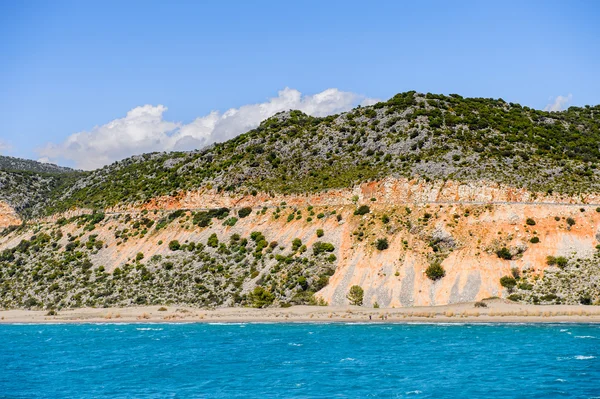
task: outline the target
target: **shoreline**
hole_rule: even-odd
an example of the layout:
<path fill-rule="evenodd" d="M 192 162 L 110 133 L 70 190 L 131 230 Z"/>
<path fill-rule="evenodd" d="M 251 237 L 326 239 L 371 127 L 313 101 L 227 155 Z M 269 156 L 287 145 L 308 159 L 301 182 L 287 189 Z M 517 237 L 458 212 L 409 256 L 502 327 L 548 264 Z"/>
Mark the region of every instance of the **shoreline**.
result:
<path fill-rule="evenodd" d="M 221 308 L 209 310 L 185 306 L 153 306 L 117 308 L 80 308 L 57 311 L 57 315 L 48 315 L 46 311 L 20 310 L 0 310 L 0 324 L 35 324 L 136 323 L 140 324 L 157 323 L 307 323 L 414 324 L 424 324 L 537 323 L 541 324 L 556 323 L 579 323 L 583 324 L 600 323 L 600 306 L 578 305 L 539 305 L 519 304 L 499 299 L 484 301 L 488 307 L 475 307 L 473 303 L 466 303 L 437 306 L 397 308 L 370 308 L 355 306 L 294 306 L 287 308 L 268 308 L 264 309 L 244 308 Z"/>

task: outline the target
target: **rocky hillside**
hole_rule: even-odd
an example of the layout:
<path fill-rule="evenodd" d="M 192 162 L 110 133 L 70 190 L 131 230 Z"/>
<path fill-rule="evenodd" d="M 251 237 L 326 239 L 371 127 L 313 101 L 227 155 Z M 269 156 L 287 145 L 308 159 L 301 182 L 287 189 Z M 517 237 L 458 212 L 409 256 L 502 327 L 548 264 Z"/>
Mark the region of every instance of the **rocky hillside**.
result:
<path fill-rule="evenodd" d="M 314 118 L 297 111 L 282 113 L 266 120 L 257 128 L 228 141 L 198 151 L 183 153 L 155 153 L 132 157 L 84 175 L 67 189 L 55 190 L 52 201 L 45 208 L 46 213 L 66 210 L 72 207 L 102 209 L 125 203 L 142 204 L 162 195 L 176 195 L 205 188 L 214 188 L 220 192 L 248 193 L 265 192 L 286 194 L 320 192 L 326 190 L 352 187 L 363 182 L 387 177 L 430 180 L 485 181 L 504 184 L 537 192 L 576 194 L 598 192 L 600 184 L 597 162 L 600 156 L 600 106 L 574 107 L 562 112 L 546 112 L 499 100 L 406 92 L 373 106 L 356 108 L 350 112 L 323 118 Z"/>
<path fill-rule="evenodd" d="M 475 301 L 495 295 L 532 303 L 597 303 L 600 299 L 600 269 L 597 255 L 600 236 L 599 119 L 600 105 L 549 113 L 498 100 L 465 98 L 408 92 L 376 105 L 325 118 L 313 118 L 296 111 L 279 114 L 263 122 L 260 127 L 227 142 L 194 152 L 150 154 L 130 158 L 89 173 L 62 173 L 41 197 L 18 209 L 22 216 L 36 216 L 22 226 L 5 229 L 0 239 L 0 307 L 38 307 L 49 308 L 177 303 L 204 306 L 286 306 L 299 303 L 346 304 L 351 286 L 361 286 L 364 306 L 411 306 Z M 38 180 L 45 175 L 28 171 Z"/>
<path fill-rule="evenodd" d="M 42 163 L 34 161 L 4 156 L 0 156 L 0 228 L 11 224 L 20 217 L 28 217 L 45 213 L 51 197 L 64 190 L 65 187 L 82 176 L 81 172 L 51 164 Z"/>
<path fill-rule="evenodd" d="M 74 172 L 74 170 L 66 167 L 62 167 L 51 163 L 45 163 L 24 159 L 0 155 L 0 169 L 6 171 L 26 171 L 38 173 L 65 173 Z"/>

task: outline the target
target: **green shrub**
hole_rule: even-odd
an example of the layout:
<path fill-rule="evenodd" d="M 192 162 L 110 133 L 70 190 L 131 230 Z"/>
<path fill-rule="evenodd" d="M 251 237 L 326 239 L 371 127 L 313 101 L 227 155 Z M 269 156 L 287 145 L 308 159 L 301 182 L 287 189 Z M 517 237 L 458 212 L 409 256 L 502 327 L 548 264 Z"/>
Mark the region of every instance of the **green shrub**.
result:
<path fill-rule="evenodd" d="M 227 219 L 223 222 L 223 225 L 227 226 L 232 227 L 237 223 L 238 219 L 235 217 L 231 217 Z"/>
<path fill-rule="evenodd" d="M 546 261 L 547 265 L 551 266 L 555 265 L 560 267 L 563 268 L 567 266 L 568 260 L 563 256 L 556 257 L 552 256 L 547 256 Z"/>
<path fill-rule="evenodd" d="M 302 242 L 301 239 L 297 238 L 295 238 L 292 242 L 292 251 L 296 251 L 302 246 Z"/>
<path fill-rule="evenodd" d="M 350 289 L 347 295 L 347 299 L 349 300 L 351 305 L 362 306 L 363 302 L 364 295 L 364 291 L 361 287 L 357 285 L 353 285 Z"/>
<path fill-rule="evenodd" d="M 365 205 L 361 205 L 359 208 L 354 211 L 354 215 L 364 215 L 370 213 L 370 209 L 369 206 Z"/>
<path fill-rule="evenodd" d="M 518 284 L 518 288 L 522 290 L 526 290 L 529 291 L 533 289 L 533 285 L 530 283 L 526 281 L 524 281 Z"/>
<path fill-rule="evenodd" d="M 214 233 L 210 235 L 207 241 L 207 246 L 214 248 L 218 247 L 219 243 L 218 237 L 217 237 L 216 233 Z"/>
<path fill-rule="evenodd" d="M 510 252 L 507 247 L 503 247 L 497 251 L 496 250 L 496 254 L 499 258 L 507 260 L 511 260 L 512 258 L 512 256 Z"/>
<path fill-rule="evenodd" d="M 572 226 L 576 224 L 576 222 L 573 218 L 569 217 L 566 220 L 567 224 L 570 226 Z"/>
<path fill-rule="evenodd" d="M 144 258 L 144 254 L 142 252 L 138 252 L 136 256 L 136 262 L 138 262 Z"/>
<path fill-rule="evenodd" d="M 530 226 L 532 226 L 536 225 L 536 224 L 535 220 L 531 218 L 527 218 L 526 220 L 526 224 Z"/>
<path fill-rule="evenodd" d="M 321 229 L 317 229 L 316 233 L 317 237 L 323 237 L 324 233 L 325 232 Z"/>
<path fill-rule="evenodd" d="M 252 210 L 252 208 L 248 207 L 244 207 L 239 210 L 238 213 L 239 218 L 244 218 L 251 214 Z"/>
<path fill-rule="evenodd" d="M 320 254 L 324 252 L 333 252 L 335 249 L 334 245 L 330 243 L 327 243 L 318 241 L 313 244 L 313 254 L 316 255 Z"/>
<path fill-rule="evenodd" d="M 479 308 L 483 308 L 487 307 L 487 304 L 486 303 L 482 301 L 479 301 L 474 303 L 474 307 Z"/>
<path fill-rule="evenodd" d="M 445 271 L 440 262 L 436 261 L 429 265 L 426 270 L 425 273 L 428 278 L 433 281 L 437 281 L 445 276 Z"/>
<path fill-rule="evenodd" d="M 592 298 L 590 294 L 584 294 L 579 298 L 579 302 L 583 305 L 592 305 Z"/>
<path fill-rule="evenodd" d="M 522 300 L 522 295 L 518 294 L 512 294 L 508 296 L 507 299 L 511 301 L 517 302 L 521 300 Z"/>
<path fill-rule="evenodd" d="M 171 240 L 168 245 L 170 250 L 172 251 L 176 251 L 180 249 L 181 246 L 178 240 Z"/>
<path fill-rule="evenodd" d="M 529 243 L 535 244 L 540 242 L 540 241 L 539 237 L 536 236 L 532 237 L 529 241 L 531 242 Z"/>
<path fill-rule="evenodd" d="M 389 245 L 387 238 L 381 238 L 376 241 L 376 248 L 381 251 L 388 249 Z"/>
<path fill-rule="evenodd" d="M 389 216 L 384 214 L 381 219 L 384 224 L 386 224 L 390 222 L 390 220 Z"/>
<path fill-rule="evenodd" d="M 567 266 L 568 262 L 567 258 L 563 256 L 558 256 L 560 257 L 556 257 L 556 265 L 559 267 L 564 269 Z"/>

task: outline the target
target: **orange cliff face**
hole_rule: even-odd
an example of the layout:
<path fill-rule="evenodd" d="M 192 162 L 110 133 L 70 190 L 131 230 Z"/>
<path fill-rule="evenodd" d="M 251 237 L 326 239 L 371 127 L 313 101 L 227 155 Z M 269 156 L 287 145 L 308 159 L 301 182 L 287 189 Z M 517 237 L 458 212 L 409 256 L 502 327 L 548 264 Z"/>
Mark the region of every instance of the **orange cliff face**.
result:
<path fill-rule="evenodd" d="M 13 208 L 4 202 L 0 202 L 0 229 L 11 226 L 16 225 L 20 225 L 22 222 L 20 218 Z"/>
<path fill-rule="evenodd" d="M 252 207 L 255 212 L 230 227 L 215 219 L 211 227 L 203 228 L 192 225 L 190 219 L 172 223 L 165 229 L 130 238 L 125 242 L 118 242 L 114 232 L 129 227 L 123 219 L 109 217 L 92 231 L 107 245 L 91 260 L 97 265 L 103 265 L 110 271 L 134 258 L 138 252 L 143 252 L 146 260 L 156 254 L 169 255 L 167 243 L 171 240 L 204 242 L 215 232 L 221 241 L 227 241 L 235 233 L 247 238 L 252 231 L 261 231 L 268 241 L 277 241 L 283 254 L 290 253 L 292 239 L 299 237 L 308 248 L 316 241 L 331 242 L 335 247 L 335 272 L 328 285 L 316 294 L 332 305 L 348 304 L 346 297 L 351 285 L 360 285 L 365 291 L 364 304 L 369 307 L 376 302 L 382 307 L 421 306 L 474 301 L 493 296 L 507 296 L 499 281 L 501 277 L 510 274 L 513 267 L 535 276 L 543 276 L 547 256 L 588 256 L 594 253 L 599 237 L 600 213 L 596 211 L 596 196 L 577 198 L 540 195 L 512 188 L 474 183 L 443 182 L 433 183 L 388 179 L 383 181 L 366 183 L 349 190 L 337 190 L 307 195 L 270 196 L 266 194 L 238 197 L 218 194 L 210 190 L 186 193 L 176 197 L 157 198 L 142 207 L 127 207 L 107 211 L 130 213 L 136 218 L 143 209 L 160 211 L 146 213 L 145 217 L 159 220 L 166 210 Z M 424 271 L 434 261 L 441 262 L 446 276 L 436 281 L 430 280 Z M 75 224 L 63 226 L 63 247 L 67 242 L 66 234 L 88 234 Z M 0 249 L 16 245 L 22 237 L 10 236 L 0 239 Z M 514 254 L 512 261 L 498 258 L 495 252 L 504 246 Z M 378 250 L 373 243 L 385 237 L 389 243 L 388 249 Z M 371 211 L 364 215 L 353 215 L 358 205 L 368 205 Z M 302 212 L 302 219 L 286 220 L 293 208 Z M 272 215 L 276 206 L 282 206 L 281 217 L 276 218 Z M 324 237 L 316 237 L 316 229 L 324 230 Z M 572 218 L 576 223 L 570 226 L 566 218 Z M 534 225 L 525 223 L 528 218 L 533 219 Z M 265 205 L 268 209 L 262 214 L 258 213 Z M 538 243 L 530 242 L 533 237 L 540 239 Z"/>

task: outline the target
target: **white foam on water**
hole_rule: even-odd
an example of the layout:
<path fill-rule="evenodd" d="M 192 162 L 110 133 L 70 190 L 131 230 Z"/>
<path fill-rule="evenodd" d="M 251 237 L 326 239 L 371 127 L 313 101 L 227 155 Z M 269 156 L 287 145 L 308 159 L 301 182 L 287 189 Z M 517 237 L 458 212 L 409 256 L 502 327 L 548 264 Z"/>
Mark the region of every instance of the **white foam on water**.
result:
<path fill-rule="evenodd" d="M 289 346 L 294 346 L 299 347 L 303 346 L 303 344 L 293 343 L 288 343 Z"/>
<path fill-rule="evenodd" d="M 575 355 L 575 359 L 580 360 L 586 360 L 593 359 L 596 357 L 594 356 L 589 356 L 577 355 L 576 357 Z"/>
<path fill-rule="evenodd" d="M 148 327 L 144 328 L 136 328 L 136 330 L 141 331 L 161 331 L 164 329 L 162 328 L 153 328 Z"/>
<path fill-rule="evenodd" d="M 584 336 L 576 336 L 573 338 L 586 339 L 594 339 L 597 337 L 586 335 Z"/>
<path fill-rule="evenodd" d="M 350 361 L 354 361 L 357 359 L 353 358 L 347 357 L 349 358 L 344 358 L 340 360 L 341 362 Z"/>
<path fill-rule="evenodd" d="M 416 394 L 420 394 L 423 392 L 419 390 L 415 390 L 413 391 L 409 391 L 404 394 L 409 395 Z"/>

